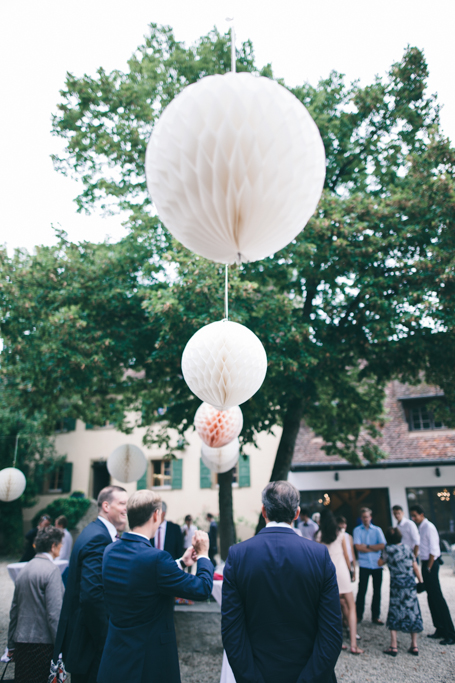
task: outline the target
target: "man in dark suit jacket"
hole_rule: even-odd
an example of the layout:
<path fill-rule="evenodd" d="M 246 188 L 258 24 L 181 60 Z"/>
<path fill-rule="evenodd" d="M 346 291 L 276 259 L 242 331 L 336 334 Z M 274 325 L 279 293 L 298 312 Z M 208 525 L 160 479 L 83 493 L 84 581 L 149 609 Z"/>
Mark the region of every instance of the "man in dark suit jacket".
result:
<path fill-rule="evenodd" d="M 162 521 L 154 538 L 150 539 L 152 546 L 168 552 L 174 560 L 176 560 L 182 557 L 184 551 L 183 546 L 183 538 L 180 526 L 165 519 L 167 508 L 166 503 L 162 500 Z"/>
<path fill-rule="evenodd" d="M 218 526 L 215 520 L 213 515 L 211 513 L 207 513 L 206 518 L 210 525 L 209 530 L 209 540 L 210 544 L 209 551 L 209 557 L 215 568 L 217 563 L 215 558 L 218 551 L 218 541 L 217 543 Z"/>
<path fill-rule="evenodd" d="M 149 539 L 154 536 L 161 522 L 161 499 L 156 492 L 146 489 L 135 492 L 128 501 L 128 518 L 131 532 L 123 534 L 122 539 L 105 550 L 103 564 L 103 579 L 109 622 L 108 634 L 98 676 L 98 683 L 181 683 L 173 615 L 174 596 L 178 595 L 193 600 L 206 600 L 211 593 L 213 580 L 213 568 L 208 556 L 208 535 L 204 532 L 196 530 L 193 540 L 194 548 L 188 548 L 180 562 L 190 567 L 197 557 L 197 572 L 196 576 L 184 572 L 166 551 L 153 548 Z"/>
<path fill-rule="evenodd" d="M 46 528 L 51 525 L 51 519 L 49 515 L 45 514 L 40 517 L 37 527 L 31 529 L 25 536 L 26 540 L 26 546 L 23 554 L 19 562 L 27 562 L 35 557 L 36 553 L 34 545 L 36 536 L 37 536 L 38 532 Z"/>
<path fill-rule="evenodd" d="M 230 548 L 224 571 L 222 598 L 222 634 L 224 647 L 237 683 L 336 683 L 334 668 L 341 649 L 342 639 L 341 611 L 335 569 L 325 546 L 298 536 L 290 525 L 299 515 L 299 492 L 287 481 L 277 481 L 269 484 L 262 493 L 262 512 L 267 525 L 256 536 Z"/>
<path fill-rule="evenodd" d="M 75 542 L 70 561 L 65 594 L 54 649 L 54 662 L 62 652 L 66 668 L 71 674 L 72 683 L 95 683 L 107 632 L 108 620 L 104 599 L 102 580 L 102 561 L 105 548 L 116 540 L 117 534 L 125 528 L 127 519 L 126 515 L 127 495 L 126 490 L 115 485 L 103 488 L 98 497 L 99 517 L 83 530 Z"/>

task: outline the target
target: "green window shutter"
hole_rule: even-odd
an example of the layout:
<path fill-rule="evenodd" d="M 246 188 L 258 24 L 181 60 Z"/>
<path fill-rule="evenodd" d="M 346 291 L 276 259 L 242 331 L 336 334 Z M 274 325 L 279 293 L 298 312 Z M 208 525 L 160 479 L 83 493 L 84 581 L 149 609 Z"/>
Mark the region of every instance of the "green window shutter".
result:
<path fill-rule="evenodd" d="M 76 419 L 74 418 L 69 418 L 67 417 L 63 419 L 63 430 L 66 431 L 75 431 L 76 427 Z"/>
<path fill-rule="evenodd" d="M 211 471 L 203 462 L 201 457 L 200 462 L 200 488 L 212 488 L 212 478 Z"/>
<path fill-rule="evenodd" d="M 250 487 L 250 463 L 249 456 L 240 455 L 238 463 L 238 469 L 239 487 Z"/>
<path fill-rule="evenodd" d="M 147 477 L 149 464 L 147 460 L 147 466 L 145 471 L 142 477 L 138 480 L 137 481 L 137 490 L 146 489 L 147 487 Z"/>
<path fill-rule="evenodd" d="M 93 429 L 93 425 L 89 423 L 86 423 L 85 425 L 85 429 L 88 430 L 89 430 Z"/>
<path fill-rule="evenodd" d="M 172 480 L 171 484 L 173 489 L 182 489 L 182 481 L 183 459 L 174 459 L 172 462 Z"/>
<path fill-rule="evenodd" d="M 71 491 L 72 475 L 73 463 L 65 462 L 63 465 L 63 474 L 62 493 L 68 493 Z"/>

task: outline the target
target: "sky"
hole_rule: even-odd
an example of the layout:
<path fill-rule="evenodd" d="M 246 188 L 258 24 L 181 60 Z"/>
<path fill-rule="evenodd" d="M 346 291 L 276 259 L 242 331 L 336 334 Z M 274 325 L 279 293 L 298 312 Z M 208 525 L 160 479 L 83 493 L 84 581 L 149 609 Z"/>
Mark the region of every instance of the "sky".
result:
<path fill-rule="evenodd" d="M 55 172 L 49 155 L 62 151 L 62 142 L 50 134 L 51 122 L 67 72 L 94 75 L 101 65 L 107 70 L 127 69 L 127 60 L 142 41 L 150 22 L 172 26 L 178 40 L 191 44 L 215 26 L 222 32 L 228 29 L 227 17 L 234 17 L 238 43 L 252 39 L 258 66 L 271 62 L 276 76 L 283 77 L 290 86 L 308 81 L 314 84 L 333 69 L 345 74 L 348 80 L 359 79 L 362 84 L 370 82 L 376 74 L 384 75 L 393 63 L 401 58 L 407 44 L 423 49 L 430 68 L 429 88 L 443 106 L 441 117 L 444 132 L 455 142 L 454 40 L 455 0 L 383 0 L 379 3 L 368 0 L 278 0 L 218 0 L 80 0 L 71 3 L 58 0 L 3 0 L 0 4 L 0 151 L 0 244 L 6 244 L 9 252 L 18 247 L 32 251 L 35 245 L 55 243 L 53 226 L 63 228 L 73 241 L 119 239 L 125 232 L 120 216 L 104 217 L 96 210 L 89 216 L 77 214 L 74 199 L 83 189 L 79 182 Z"/>

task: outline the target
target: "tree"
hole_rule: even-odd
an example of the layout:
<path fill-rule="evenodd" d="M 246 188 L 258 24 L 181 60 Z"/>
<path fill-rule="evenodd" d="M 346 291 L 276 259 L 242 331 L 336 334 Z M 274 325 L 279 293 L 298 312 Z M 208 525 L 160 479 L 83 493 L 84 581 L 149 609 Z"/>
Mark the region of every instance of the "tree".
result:
<path fill-rule="evenodd" d="M 279 425 L 283 428 L 271 479 L 286 479 L 302 418 L 324 439 L 327 454 L 337 453 L 356 465 L 384 457 L 374 441 L 381 427 L 384 384 L 393 377 L 417 382 L 421 371 L 444 387 L 443 367 L 435 349 L 453 338 L 451 256 L 446 250 L 453 242 L 454 151 L 440 132 L 436 99 L 426 95 L 427 68 L 422 52 L 410 46 L 386 76 L 363 88 L 356 83 L 349 85 L 334 71 L 316 86 L 305 85 L 291 90 L 309 109 L 320 129 L 327 155 L 327 178 L 320 205 L 306 228 L 287 248 L 270 258 L 230 269 L 230 317 L 250 327 L 264 343 L 268 356 L 268 373 L 262 389 L 242 407 L 245 420 L 243 443 L 254 442 L 255 434 Z M 219 266 L 192 255 L 172 239 L 154 214 L 145 188 L 144 161 L 146 142 L 161 111 L 182 88 L 203 76 L 229 70 L 229 37 L 213 31 L 189 49 L 175 41 L 171 29 L 150 25 L 150 36 L 131 58 L 128 73 L 98 71 L 96 77 L 68 75 L 52 130 L 66 141 L 66 154 L 54 161 L 58 170 L 81 178 L 85 187 L 77 201 L 80 210 L 89 211 L 93 206 L 124 211 L 131 235 L 116 245 L 104 245 L 116 263 L 127 244 L 135 276 L 122 276 L 120 301 L 134 311 L 136 330 L 145 329 L 143 340 L 118 346 L 108 319 L 98 342 L 94 340 L 96 322 L 91 329 L 97 360 L 90 356 L 90 380 L 84 389 L 87 400 L 99 375 L 103 377 L 99 415 L 108 408 L 109 396 L 116 394 L 119 417 L 127 409 L 137 410 L 142 424 L 150 426 L 147 439 L 169 444 L 168 426 L 184 435 L 200 402 L 190 393 L 180 373 L 180 357 L 186 341 L 201 326 L 223 317 L 222 277 Z M 237 51 L 237 68 L 273 77 L 270 65 L 259 71 L 255 65 L 252 45 L 248 41 Z M 15 370 L 29 376 L 23 354 Z M 126 379 L 113 366 L 135 370 Z M 19 338 L 20 322 L 9 343 Z M 60 283 L 62 263 L 54 274 Z M 108 386 L 111 371 L 118 378 Z M 93 244 L 76 248 L 95 250 Z"/>

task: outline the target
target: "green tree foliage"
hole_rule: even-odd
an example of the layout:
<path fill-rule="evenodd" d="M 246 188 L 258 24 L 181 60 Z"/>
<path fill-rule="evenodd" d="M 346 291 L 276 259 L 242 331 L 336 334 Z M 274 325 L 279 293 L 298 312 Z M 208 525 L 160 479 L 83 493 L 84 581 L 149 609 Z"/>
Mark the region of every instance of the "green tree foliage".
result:
<path fill-rule="evenodd" d="M 36 527 L 42 514 L 48 514 L 54 524 L 56 518 L 62 515 L 66 516 L 69 530 L 74 529 L 80 520 L 87 511 L 91 503 L 90 499 L 86 498 L 66 497 L 68 498 L 58 498 L 44 508 L 37 512 L 33 519 L 32 525 Z"/>
<path fill-rule="evenodd" d="M 335 71 L 315 86 L 306 84 L 291 90 L 306 105 L 319 127 L 327 154 L 327 178 L 320 205 L 304 231 L 283 251 L 259 262 L 230 268 L 230 318 L 249 326 L 263 341 L 269 360 L 267 377 L 259 393 L 242 407 L 245 418 L 243 442 L 252 442 L 257 432 L 283 426 L 271 479 L 286 478 L 302 418 L 325 440 L 327 454 L 338 454 L 359 465 L 362 457 L 372 462 L 383 456 L 374 442 L 382 423 L 383 386 L 392 376 L 417 382 L 423 371 L 428 382 L 436 381 L 453 399 L 453 330 L 454 150 L 440 132 L 437 101 L 426 92 L 428 70 L 422 51 L 408 46 L 401 61 L 368 86 L 350 85 Z M 123 410 L 134 408 L 151 441 L 169 442 L 168 426 L 185 433 L 200 402 L 190 393 L 181 375 L 180 360 L 185 343 L 200 326 L 223 317 L 222 274 L 219 266 L 192 255 L 173 240 L 155 214 L 145 187 L 144 160 L 146 143 L 161 111 L 182 88 L 206 75 L 229 70 L 229 37 L 213 31 L 189 48 L 175 41 L 171 29 L 151 25 L 149 37 L 130 59 L 127 72 L 99 70 L 95 77 L 68 74 L 52 130 L 66 141 L 65 153 L 54 160 L 57 169 L 83 180 L 83 193 L 76 199 L 80 210 L 123 211 L 131 234 L 116 245 L 70 245 L 63 237 L 59 247 L 2 262 L 7 273 L 14 269 L 3 300 L 8 312 L 6 339 L 8 377 L 32 397 L 34 411 L 44 402 L 70 406 L 71 414 L 95 421 L 107 416 L 114 400 L 117 424 L 122 425 Z M 247 42 L 237 51 L 237 69 L 273 77 L 270 64 L 261 71 L 256 67 L 251 43 Z M 36 306 L 33 316 L 25 306 L 28 297 Z M 21 304 L 13 293 L 23 286 Z M 31 325 L 38 314 L 42 327 Z M 52 277 L 45 273 L 52 262 Z"/>

